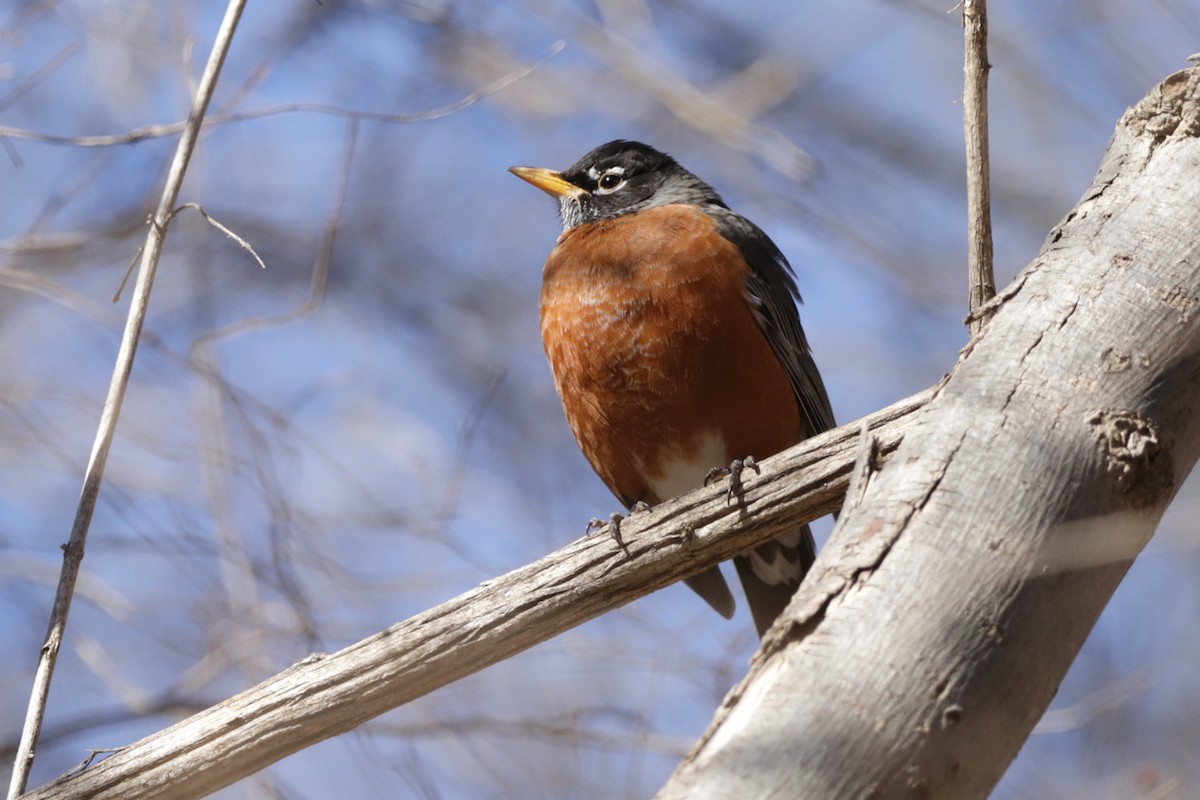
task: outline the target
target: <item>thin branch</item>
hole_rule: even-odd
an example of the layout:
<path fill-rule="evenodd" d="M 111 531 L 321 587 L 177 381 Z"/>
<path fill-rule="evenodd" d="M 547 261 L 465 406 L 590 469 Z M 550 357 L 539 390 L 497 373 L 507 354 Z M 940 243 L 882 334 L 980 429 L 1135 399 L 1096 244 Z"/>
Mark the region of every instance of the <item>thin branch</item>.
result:
<path fill-rule="evenodd" d="M 198 336 L 189 349 L 189 361 L 194 367 L 205 366 L 199 373 L 219 383 L 219 373 L 208 354 L 213 343 L 253 332 L 288 325 L 307 317 L 319 308 L 323 300 L 337 236 L 346 205 L 353 161 L 357 147 L 359 122 L 352 118 L 349 122 L 342 158 L 341 178 L 335 200 L 318 247 L 311 274 L 309 297 L 299 306 L 277 314 L 245 318 Z M 242 245 L 249 249 L 249 244 Z"/>
<path fill-rule="evenodd" d="M 81 49 L 81 45 L 77 42 L 73 42 L 62 49 L 46 63 L 31 75 L 10 90 L 4 97 L 0 98 L 0 112 L 5 109 L 21 98 L 56 71 Z"/>
<path fill-rule="evenodd" d="M 857 421 L 808 440 L 762 463 L 762 475 L 748 483 L 742 503 L 727 504 L 725 485 L 707 486 L 626 520 L 621 530 L 628 557 L 605 535 L 586 536 L 553 553 L 335 653 L 313 655 L 263 683 L 126 748 L 78 775 L 67 775 L 32 792 L 26 800 L 198 798 L 233 783 L 300 749 L 354 728 L 368 720 L 546 640 L 559 633 L 743 551 L 805 521 L 838 510 L 862 439 L 862 424 Z M 881 460 L 895 451 L 913 419 L 935 392 L 929 389 L 865 418 Z"/>
<path fill-rule="evenodd" d="M 270 673 L 260 641 L 268 634 L 263 620 L 257 578 L 243 537 L 232 516 L 224 479 L 230 470 L 229 430 L 225 405 L 227 382 L 222 374 L 215 346 L 219 341 L 252 332 L 290 324 L 316 311 L 323 299 L 334 246 L 346 203 L 358 137 L 359 121 L 352 119 L 348 121 L 339 188 L 313 263 L 309 297 L 301 305 L 279 314 L 247 318 L 198 336 L 189 349 L 188 361 L 197 377 L 197 418 L 207 444 L 201 462 L 202 480 L 212 508 L 220 556 L 222 583 L 231 615 L 240 620 L 245 630 L 242 635 L 251 640 L 250 646 L 232 650 L 248 686 Z M 264 264 L 250 244 L 231 232 L 194 204 L 186 204 L 175 211 L 191 206 L 201 213 L 206 220 L 251 252 L 265 269 Z M 287 592 L 294 601 L 303 602 L 299 592 Z"/>
<path fill-rule="evenodd" d="M 243 249 L 250 253 L 262 269 L 266 269 L 267 265 L 254 249 L 252 245 L 209 214 L 198 203 L 188 202 L 173 211 L 171 215 L 172 218 L 184 209 L 192 209 L 198 212 L 206 222 L 235 242 Z"/>
<path fill-rule="evenodd" d="M 1033 734 L 1051 734 L 1082 730 L 1102 715 L 1132 701 L 1152 689 L 1154 684 L 1154 677 L 1150 668 L 1144 667 L 1107 682 L 1098 689 L 1090 693 L 1078 702 L 1068 706 L 1050 709 L 1045 712 L 1033 730 Z"/>
<path fill-rule="evenodd" d="M 70 59 L 80 48 L 79 43 L 71 43 L 60 51 L 45 64 L 11 90 L 8 94 L 0 99 L 0 111 L 13 104 L 44 80 Z M 7 139 L 0 139 L 10 160 L 15 167 L 23 166 L 23 161 L 13 144 Z"/>
<path fill-rule="evenodd" d="M 9 800 L 14 800 L 24 791 L 32 764 L 59 649 L 62 641 L 90 524 L 100 489 L 104 469 L 128 383 L 170 215 L 174 207 L 212 95 L 246 0 L 230 0 L 207 63 L 186 124 L 182 132 L 159 204 L 149 229 L 140 269 L 96 437 L 84 478 L 82 491 L 68 543 L 64 547 L 64 561 L 46 638 L 41 651 L 8 794 Z"/>
<path fill-rule="evenodd" d="M 254 110 L 212 116 L 203 122 L 205 128 L 288 113 L 304 112 L 336 116 L 358 121 L 372 121 L 403 124 L 436 119 L 452 115 L 502 90 L 532 73 L 563 50 L 566 44 L 560 40 L 542 57 L 515 70 L 483 88 L 469 93 L 458 101 L 430 110 L 408 113 L 386 113 L 344 108 L 325 104 L 296 102 L 276 105 Z M 44 133 L 0 125 L 0 138 L 25 139 L 53 145 L 81 147 L 109 147 L 136 143 L 144 140 L 171 136 L 183 130 L 190 124 L 190 120 L 167 124 L 147 125 L 124 133 L 88 136 L 68 136 Z"/>
<path fill-rule="evenodd" d="M 191 209 L 197 211 L 208 224 L 224 234 L 239 245 L 243 249 L 250 253 L 262 269 L 267 269 L 266 264 L 250 243 L 223 224 L 207 213 L 203 207 L 193 202 L 188 202 L 173 210 L 167 220 L 173 219 L 179 213 L 185 209 Z M 115 291 L 112 298 L 113 303 L 118 302 L 130 276 L 139 262 L 145 247 L 144 242 L 132 258 Z"/>
<path fill-rule="evenodd" d="M 964 35 L 964 80 L 963 109 L 966 168 L 968 228 L 969 307 L 968 325 L 972 336 L 978 335 L 986 319 L 979 311 L 996 293 L 993 265 L 993 246 L 990 204 L 990 192 L 987 93 L 988 72 L 990 68 L 987 56 L 987 15 L 986 0 L 963 0 L 962 8 Z"/>
<path fill-rule="evenodd" d="M 564 4 L 536 0 L 530 6 L 571 34 L 573 40 L 605 60 L 620 77 L 652 96 L 684 124 L 764 162 L 781 173 L 797 180 L 814 172 L 814 161 L 811 155 L 777 130 L 759 121 L 756 114 L 747 112 L 741 105 L 749 94 L 745 87 L 727 86 L 714 91 L 703 89 L 675 70 L 674 66 L 654 55 L 660 48 L 636 46 L 610 26 Z M 787 70 L 775 69 L 776 73 L 791 72 Z"/>

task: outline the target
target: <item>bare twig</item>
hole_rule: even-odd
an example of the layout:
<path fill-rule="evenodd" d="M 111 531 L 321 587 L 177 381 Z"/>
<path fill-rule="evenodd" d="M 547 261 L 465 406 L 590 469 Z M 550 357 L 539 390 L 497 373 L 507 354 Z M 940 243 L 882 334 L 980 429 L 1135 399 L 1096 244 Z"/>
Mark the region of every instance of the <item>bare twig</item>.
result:
<path fill-rule="evenodd" d="M 1144 667 L 1107 682 L 1077 702 L 1071 705 L 1047 710 L 1033 730 L 1034 735 L 1059 733 L 1081 730 L 1103 714 L 1130 702 L 1135 698 L 1149 691 L 1154 686 L 1154 677 L 1150 668 Z"/>
<path fill-rule="evenodd" d="M 202 123 L 207 127 L 262 118 L 279 114 L 302 112 L 337 116 L 359 121 L 373 121 L 389 123 L 410 123 L 440 118 L 454 114 L 507 87 L 527 76 L 562 51 L 566 44 L 560 41 L 555 44 L 546 55 L 509 73 L 486 87 L 469 93 L 456 102 L 429 110 L 410 113 L 385 113 L 343 108 L 325 104 L 296 102 L 276 105 L 254 110 L 212 116 Z M 147 125 L 124 133 L 88 136 L 69 136 L 49 134 L 18 128 L 0 126 L 0 138 L 26 139 L 47 144 L 80 147 L 109 147 L 135 143 L 143 140 L 171 136 L 185 129 L 190 124 L 190 120 L 167 124 Z"/>
<path fill-rule="evenodd" d="M 140 268 L 101 419 L 85 475 L 80 499 L 68 542 L 64 547 L 64 560 L 45 642 L 42 647 L 8 793 L 9 800 L 15 800 L 25 789 L 43 719 L 50 685 L 65 627 L 84 550 L 87 534 L 98 496 L 104 469 L 130 375 L 169 218 L 175 205 L 203 120 L 246 0 L 230 0 L 211 52 L 173 159 L 163 192 L 148 233 Z"/>
<path fill-rule="evenodd" d="M 270 662 L 263 646 L 269 628 L 263 618 L 256 574 L 227 497 L 224 477 L 230 470 L 231 453 L 225 404 L 227 384 L 221 370 L 215 346 L 218 342 L 248 333 L 291 324 L 316 311 L 322 302 L 336 238 L 344 211 L 358 138 L 359 121 L 350 118 L 343 153 L 340 185 L 313 263 L 309 297 L 299 306 L 277 314 L 243 319 L 197 336 L 189 349 L 188 360 L 197 377 L 197 418 L 208 444 L 201 462 L 203 481 L 213 513 L 220 556 L 222 583 L 231 617 L 238 620 L 243 630 L 238 636 L 251 642 L 250 646 L 232 650 L 248 685 L 269 673 Z M 261 265 L 266 267 L 250 245 L 193 204 L 185 204 L 195 208 L 212 224 L 252 253 Z"/>
<path fill-rule="evenodd" d="M 212 226 L 234 241 L 243 249 L 249 252 L 254 258 L 261 268 L 266 269 L 266 264 L 250 244 L 245 240 L 209 214 L 198 204 L 189 201 L 173 211 L 171 215 L 172 218 L 181 211 L 185 209 L 192 209 L 196 211 Z"/>
<path fill-rule="evenodd" d="M 968 233 L 969 299 L 968 325 L 972 336 L 978 335 L 986 320 L 977 312 L 996 294 L 993 268 L 993 246 L 990 207 L 987 90 L 989 65 L 987 55 L 987 17 L 986 0 L 964 0 L 962 6 L 965 48 L 963 110 L 966 157 Z"/>
<path fill-rule="evenodd" d="M 114 304 L 118 302 L 123 291 L 138 264 L 139 264 L 145 249 L 145 242 L 143 242 L 133 256 L 121 278 L 111 300 Z"/>
<path fill-rule="evenodd" d="M 11 105 L 56 71 L 81 49 L 81 45 L 77 43 L 71 43 L 62 49 L 40 68 L 8 92 L 0 101 L 0 112 Z"/>
<path fill-rule="evenodd" d="M 121 751 L 125 746 L 112 748 L 93 748 L 88 750 L 88 756 L 69 774 L 77 774 L 85 770 L 100 755 L 116 753 Z"/>
<path fill-rule="evenodd" d="M 11 90 L 4 97 L 0 97 L 0 112 L 25 95 L 70 59 L 80 48 L 79 43 L 72 43 L 61 50 L 45 64 Z M 14 166 L 20 167 L 23 163 L 14 145 L 6 138 L 0 141 Z"/>
<path fill-rule="evenodd" d="M 747 84 L 756 83 L 760 78 L 742 73 L 742 86 L 728 85 L 716 91 L 702 89 L 665 61 L 654 56 L 658 48 L 635 45 L 608 25 L 565 5 L 538 0 L 529 5 L 570 33 L 574 41 L 605 59 L 622 78 L 652 96 L 684 124 L 716 139 L 724 144 L 762 160 L 786 176 L 797 179 L 810 175 L 815 168 L 812 156 L 786 136 L 759 121 L 757 113 L 747 113 L 744 104 L 751 95 L 760 95 L 760 91 L 747 91 Z M 795 70 L 774 68 L 774 77 L 780 77 Z"/>
<path fill-rule="evenodd" d="M 347 137 L 342 159 L 341 179 L 333 207 L 315 257 L 310 282 L 310 295 L 301 305 L 278 314 L 252 317 L 240 320 L 197 337 L 190 348 L 189 361 L 193 366 L 206 365 L 208 369 L 200 370 L 200 374 L 213 378 L 219 374 L 207 353 L 213 343 L 251 332 L 290 324 L 304 318 L 318 309 L 323 300 L 336 237 L 339 230 L 346 203 L 352 163 L 357 146 L 359 121 L 351 117 L 348 123 Z M 250 249 L 248 244 L 243 243 L 244 247 Z"/>
<path fill-rule="evenodd" d="M 180 212 L 185 209 L 191 209 L 197 211 L 204 219 L 210 225 L 227 236 L 252 255 L 261 268 L 266 269 L 266 264 L 251 245 L 247 241 L 210 215 L 198 203 L 188 202 L 173 210 L 168 217 L 168 220 L 172 219 Z M 131 260 L 111 299 L 113 303 L 118 302 L 121 294 L 140 259 L 145 247 L 144 242 Z"/>

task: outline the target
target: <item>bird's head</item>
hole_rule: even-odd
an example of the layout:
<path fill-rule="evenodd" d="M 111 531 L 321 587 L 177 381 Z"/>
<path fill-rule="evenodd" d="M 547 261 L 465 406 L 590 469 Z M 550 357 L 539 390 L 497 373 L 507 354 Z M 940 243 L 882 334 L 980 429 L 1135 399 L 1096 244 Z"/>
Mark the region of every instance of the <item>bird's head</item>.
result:
<path fill-rule="evenodd" d="M 611 218 L 656 206 L 675 204 L 714 205 L 724 208 L 725 204 L 713 189 L 681 166 L 670 156 L 639 142 L 615 140 L 593 150 L 562 172 L 536 167 L 512 167 L 511 172 L 557 199 L 564 231 L 594 221 Z"/>

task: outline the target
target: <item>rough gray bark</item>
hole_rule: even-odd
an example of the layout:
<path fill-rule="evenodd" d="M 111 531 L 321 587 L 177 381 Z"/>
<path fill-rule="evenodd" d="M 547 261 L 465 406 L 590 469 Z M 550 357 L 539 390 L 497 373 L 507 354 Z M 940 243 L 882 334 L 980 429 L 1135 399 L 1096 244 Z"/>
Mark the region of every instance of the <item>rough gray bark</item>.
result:
<path fill-rule="evenodd" d="M 896 455 L 872 477 L 859 503 L 846 513 L 788 611 L 768 635 L 746 678 L 730 693 L 710 728 L 658 797 L 663 798 L 965 798 L 986 796 L 1024 743 L 1103 607 L 1200 454 L 1200 74 L 1191 68 L 1168 78 L 1121 119 L 1097 175 L 1078 205 L 1049 236 L 1040 254 L 993 305 L 994 316 L 909 431 Z"/>

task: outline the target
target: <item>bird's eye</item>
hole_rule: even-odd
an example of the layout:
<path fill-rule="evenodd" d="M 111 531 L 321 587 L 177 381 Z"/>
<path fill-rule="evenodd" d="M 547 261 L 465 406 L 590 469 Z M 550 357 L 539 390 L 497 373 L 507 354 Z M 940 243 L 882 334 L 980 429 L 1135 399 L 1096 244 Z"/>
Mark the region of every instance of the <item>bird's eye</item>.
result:
<path fill-rule="evenodd" d="M 614 170 L 611 170 L 601 175 L 597 182 L 598 189 L 609 193 L 619 187 L 624 181 L 623 174 Z"/>

